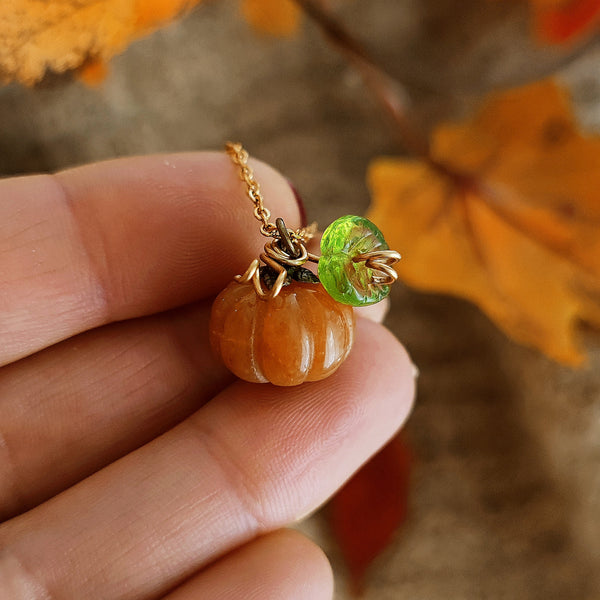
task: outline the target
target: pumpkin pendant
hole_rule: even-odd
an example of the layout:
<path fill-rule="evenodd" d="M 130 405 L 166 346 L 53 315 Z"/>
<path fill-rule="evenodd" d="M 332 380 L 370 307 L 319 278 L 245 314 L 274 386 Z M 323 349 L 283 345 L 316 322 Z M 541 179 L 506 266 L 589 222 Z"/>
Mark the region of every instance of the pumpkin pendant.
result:
<path fill-rule="evenodd" d="M 320 257 L 307 252 L 306 244 L 313 234 L 311 229 L 290 230 L 279 217 L 274 224 L 269 221 L 270 213 L 264 206 L 259 187 L 247 162 L 248 155 L 241 145 L 229 143 L 226 148 L 235 165 L 239 166 L 241 179 L 246 183 L 248 195 L 255 207 L 254 215 L 261 223 L 261 233 L 269 238 L 259 258 L 254 260 L 243 275 L 239 275 L 214 299 L 209 326 L 211 346 L 230 371 L 245 381 L 292 386 L 308 381 L 318 381 L 332 374 L 343 362 L 351 351 L 354 338 L 354 306 L 365 306 L 382 300 L 389 292 L 389 285 L 398 278 L 392 266 L 401 256 L 390 250 L 377 227 L 365 218 L 353 216 L 341 217 L 327 228 L 322 239 Z M 318 263 L 319 278 L 304 267 L 307 262 Z"/>
<path fill-rule="evenodd" d="M 252 382 L 269 382 L 281 386 L 292 386 L 308 381 L 315 381 L 325 378 L 336 370 L 349 354 L 354 339 L 354 313 L 351 307 L 335 301 L 320 284 L 293 282 L 282 288 L 277 297 L 261 299 L 251 283 L 231 282 L 217 297 L 213 305 L 210 327 L 210 338 L 213 349 L 221 358 L 228 369 L 241 379 Z"/>
<path fill-rule="evenodd" d="M 227 286 L 214 301 L 210 323 L 210 339 L 213 350 L 236 376 L 248 382 L 268 382 L 281 386 L 292 386 L 308 381 L 319 381 L 336 371 L 349 354 L 354 340 L 354 314 L 352 306 L 365 306 L 381 300 L 390 292 L 386 277 L 391 278 L 385 263 L 387 247 L 379 230 L 363 217 L 347 216 L 337 220 L 324 232 L 321 245 L 321 258 L 295 247 L 292 235 L 281 219 L 277 220 L 279 235 L 266 245 L 260 260 L 253 261 L 246 273 Z M 318 263 L 318 270 L 324 285 L 309 271 L 297 265 L 310 260 Z M 260 268 L 261 259 L 267 266 Z"/>

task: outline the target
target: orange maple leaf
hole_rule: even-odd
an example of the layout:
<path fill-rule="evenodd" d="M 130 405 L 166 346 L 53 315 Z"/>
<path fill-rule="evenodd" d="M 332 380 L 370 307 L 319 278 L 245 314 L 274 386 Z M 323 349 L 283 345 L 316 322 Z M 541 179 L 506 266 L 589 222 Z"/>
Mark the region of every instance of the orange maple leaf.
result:
<path fill-rule="evenodd" d="M 0 81 L 8 82 L 14 80 L 31 85 L 41 80 L 48 71 L 60 73 L 80 68 L 81 79 L 93 85 L 102 80 L 106 71 L 106 64 L 113 56 L 123 51 L 129 43 L 165 24 L 200 2 L 200 0 L 59 0 L 44 2 L 37 0 L 0 0 Z M 292 0 L 240 0 L 244 16 L 257 30 L 274 35 L 288 35 L 297 28 L 301 12 Z"/>
<path fill-rule="evenodd" d="M 102 64 L 121 51 L 134 39 L 149 32 L 199 2 L 199 0 L 59 0 L 44 2 L 37 0 L 1 0 L 0 5 L 0 80 L 9 81 L 15 80 L 30 85 L 40 80 L 49 71 L 61 73 L 90 63 L 88 77 L 93 80 L 102 74 Z"/>
<path fill-rule="evenodd" d="M 590 33 L 600 24 L 600 0 L 531 0 L 538 35 L 541 39 L 553 43 L 562 43 L 571 41 L 577 38 Z"/>
<path fill-rule="evenodd" d="M 479 305 L 506 333 L 519 342 L 536 347 L 558 361 L 574 365 L 584 359 L 574 336 L 579 319 L 600 325 L 600 136 L 584 136 L 577 128 L 567 93 L 556 82 L 548 80 L 491 96 L 474 118 L 462 124 L 438 126 L 432 137 L 431 159 L 423 161 L 388 158 L 376 159 L 369 168 L 369 179 L 373 200 L 368 217 L 381 226 L 391 244 L 405 256 L 397 268 L 402 279 L 418 289 L 461 296 Z"/>
<path fill-rule="evenodd" d="M 300 22 L 301 12 L 299 8 L 293 0 L 241 0 L 241 4 L 242 12 L 247 21 L 259 32 L 277 36 L 284 36 L 292 34 L 297 28 Z"/>

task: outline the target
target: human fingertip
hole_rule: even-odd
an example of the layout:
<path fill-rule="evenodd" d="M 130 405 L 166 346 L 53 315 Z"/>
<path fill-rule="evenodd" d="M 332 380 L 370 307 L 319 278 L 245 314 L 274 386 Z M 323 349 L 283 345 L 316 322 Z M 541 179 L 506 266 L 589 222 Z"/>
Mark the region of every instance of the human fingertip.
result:
<path fill-rule="evenodd" d="M 305 590 L 311 594 L 306 596 L 307 600 L 329 600 L 333 595 L 334 584 L 333 571 L 329 559 L 320 546 L 300 532 L 294 529 L 285 528 L 276 532 L 278 549 L 285 550 L 290 564 L 294 566 L 294 570 L 300 575 L 310 572 L 313 583 L 310 590 Z"/>
<path fill-rule="evenodd" d="M 389 298 L 386 298 L 379 303 L 368 306 L 360 307 L 355 307 L 355 316 L 368 319 L 377 323 L 382 323 L 389 312 L 391 304 Z"/>
<path fill-rule="evenodd" d="M 379 385 L 379 393 L 389 398 L 397 398 L 398 402 L 387 403 L 387 408 L 395 413 L 388 415 L 388 425 L 395 424 L 394 433 L 404 423 L 412 411 L 416 389 L 415 366 L 406 348 L 391 331 L 384 326 L 369 319 L 358 319 L 357 324 L 357 338 L 360 342 L 362 347 L 360 353 L 364 360 L 371 360 L 378 367 L 374 371 L 374 375 Z"/>

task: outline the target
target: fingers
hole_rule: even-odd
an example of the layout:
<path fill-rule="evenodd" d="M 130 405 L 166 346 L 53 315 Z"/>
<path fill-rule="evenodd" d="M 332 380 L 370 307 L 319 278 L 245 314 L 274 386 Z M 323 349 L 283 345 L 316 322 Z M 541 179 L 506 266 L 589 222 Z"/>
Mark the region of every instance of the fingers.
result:
<path fill-rule="evenodd" d="M 235 167 L 222 153 L 195 153 L 120 159 L 66 171 L 54 176 L 46 175 L 0 180 L 0 364 L 4 364 L 80 332 L 111 321 L 151 314 L 215 294 L 262 249 L 259 228 L 252 215 L 253 208 Z M 298 226 L 299 216 L 294 195 L 284 178 L 262 163 L 253 164 L 268 206 L 275 216 L 282 216 L 291 228 Z"/>
<path fill-rule="evenodd" d="M 165 596 L 164 600 L 197 600 L 201 599 L 224 600 L 331 600 L 333 593 L 333 579 L 330 565 L 321 549 L 296 531 L 288 530 L 281 530 L 262 537 L 231 553 L 185 583 L 173 592 Z"/>
<path fill-rule="evenodd" d="M 213 355 L 206 337 L 211 302 L 204 302 L 154 316 L 117 323 L 82 334 L 0 369 L 0 521 L 29 509 L 161 434 L 191 414 L 234 379 Z"/>
<path fill-rule="evenodd" d="M 379 325 L 360 318 L 357 325 L 357 341 L 353 352 L 337 373 L 323 381 L 283 390 L 271 386 L 236 382 L 176 428 L 44 504 L 0 526 L 0 540 L 6 568 L 18 571 L 11 579 L 48 590 L 48 594 L 67 599 L 131 599 L 162 594 L 222 554 L 264 532 L 269 532 L 318 507 L 372 454 L 392 436 L 409 413 L 414 390 L 411 364 L 406 354 L 392 335 Z"/>
<path fill-rule="evenodd" d="M 24 512 L 161 434 L 191 414 L 232 380 L 231 374 L 214 358 L 205 335 L 210 311 L 210 300 L 196 305 L 154 316 L 114 324 L 84 333 L 10 365 L 0 371 L 0 505 L 0 521 Z M 357 314 L 376 320 L 383 317 L 385 310 L 356 309 Z"/>

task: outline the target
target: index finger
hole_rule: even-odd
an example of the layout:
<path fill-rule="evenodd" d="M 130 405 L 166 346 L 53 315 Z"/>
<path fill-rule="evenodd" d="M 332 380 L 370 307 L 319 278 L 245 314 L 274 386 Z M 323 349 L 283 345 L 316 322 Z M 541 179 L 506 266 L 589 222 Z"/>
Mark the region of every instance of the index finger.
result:
<path fill-rule="evenodd" d="M 252 206 L 236 168 L 224 153 L 205 152 L 174 155 L 160 155 L 113 160 L 53 174 L 0 180 L 0 366 L 80 332 L 113 321 L 151 314 L 215 294 L 237 273 L 242 272 L 262 248 L 258 224 L 253 219 Z M 299 225 L 299 213 L 293 192 L 283 177 L 261 162 L 252 163 L 269 209 L 292 227 Z"/>

